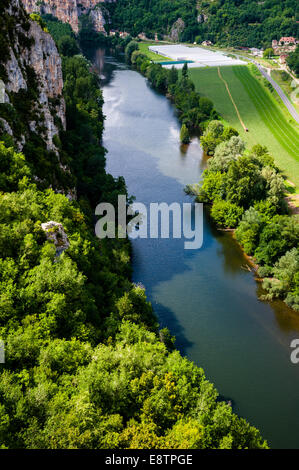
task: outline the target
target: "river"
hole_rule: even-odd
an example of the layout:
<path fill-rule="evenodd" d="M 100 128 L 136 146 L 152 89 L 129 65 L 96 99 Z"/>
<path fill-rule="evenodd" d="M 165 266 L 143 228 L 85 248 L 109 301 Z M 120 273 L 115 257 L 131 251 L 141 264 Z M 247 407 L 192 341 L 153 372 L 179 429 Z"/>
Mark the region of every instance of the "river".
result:
<path fill-rule="evenodd" d="M 271 447 L 278 448 L 299 448 L 299 366 L 290 362 L 290 341 L 299 337 L 299 316 L 279 301 L 269 303 L 260 301 L 258 297 L 259 286 L 254 279 L 253 274 L 246 269 L 246 260 L 240 248 L 230 234 L 217 231 L 205 213 L 204 222 L 204 243 L 200 250 L 184 250 L 182 239 L 138 239 L 133 241 L 133 280 L 143 284 L 162 326 L 167 326 L 177 339 L 176 346 L 182 353 L 204 369 L 208 379 L 214 383 L 223 398 L 232 401 L 234 411 L 259 428 Z M 105 121 L 104 146 L 108 149 L 106 170 L 115 176 L 124 175 L 129 193 L 135 196 L 137 201 L 147 204 L 151 202 L 187 202 L 191 200 L 183 192 L 185 184 L 199 182 L 205 163 L 198 139 L 194 140 L 186 151 L 181 149 L 179 141 L 179 123 L 173 106 L 166 98 L 153 90 L 143 76 L 125 66 L 121 61 L 98 50 L 94 56 L 94 63 L 101 77 L 105 103 L 104 107 Z"/>

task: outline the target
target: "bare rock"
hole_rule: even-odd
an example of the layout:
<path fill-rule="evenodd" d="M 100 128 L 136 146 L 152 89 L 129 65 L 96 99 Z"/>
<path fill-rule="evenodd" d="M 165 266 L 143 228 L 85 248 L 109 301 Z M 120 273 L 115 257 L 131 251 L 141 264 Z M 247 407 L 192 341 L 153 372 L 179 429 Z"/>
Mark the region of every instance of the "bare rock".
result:
<path fill-rule="evenodd" d="M 79 16 L 83 14 L 91 14 L 91 18 L 93 22 L 95 30 L 104 34 L 106 34 L 104 27 L 105 21 L 102 12 L 100 8 L 94 8 L 98 5 L 105 2 L 105 0 L 44 0 L 41 2 L 38 0 L 22 0 L 26 10 L 29 13 L 37 12 L 43 14 L 50 14 L 56 17 L 61 21 L 70 25 L 75 33 L 79 33 Z"/>
<path fill-rule="evenodd" d="M 65 112 L 65 102 L 62 96 L 63 82 L 61 59 L 57 50 L 56 45 L 50 34 L 42 30 L 39 24 L 30 20 L 30 26 L 29 30 L 24 30 L 21 25 L 16 25 L 14 32 L 14 37 L 9 50 L 9 58 L 4 65 L 8 79 L 5 82 L 5 102 L 10 103 L 10 93 L 18 94 L 22 90 L 26 90 L 33 86 L 28 75 L 28 69 L 33 69 L 35 73 L 37 84 L 37 91 L 38 97 L 35 104 L 36 114 L 39 120 L 28 123 L 28 129 L 35 131 L 37 126 L 42 127 L 46 130 L 42 136 L 49 150 L 55 151 L 58 155 L 58 150 L 54 142 L 54 136 L 59 134 L 59 130 L 55 122 L 58 116 L 64 129 L 66 125 Z M 26 15 L 19 0 L 11 0 L 9 7 L 7 11 L 12 17 Z M 20 151 L 26 142 L 26 135 L 23 135 L 18 138 L 17 145 Z M 24 41 L 20 41 L 22 37 L 26 37 L 28 43 L 24 48 Z M 8 134 L 10 132 L 6 126 Z M 35 3 L 31 0 L 31 4 Z"/>
<path fill-rule="evenodd" d="M 180 18 L 178 18 L 178 19 L 173 25 L 171 29 L 170 35 L 170 39 L 173 41 L 179 41 L 180 34 L 181 34 L 185 27 L 185 25 L 184 21 Z"/>
<path fill-rule="evenodd" d="M 44 231 L 45 231 L 47 239 L 54 242 L 54 244 L 56 248 L 56 255 L 58 256 L 64 251 L 69 248 L 70 244 L 67 236 L 62 225 L 62 224 L 59 223 L 54 221 L 48 221 L 50 222 L 42 223 L 41 226 Z"/>
<path fill-rule="evenodd" d="M 90 11 L 89 16 L 92 22 L 95 31 L 100 32 L 104 34 L 106 34 L 106 31 L 104 27 L 105 23 L 105 20 L 102 11 L 100 7 L 96 7 Z"/>

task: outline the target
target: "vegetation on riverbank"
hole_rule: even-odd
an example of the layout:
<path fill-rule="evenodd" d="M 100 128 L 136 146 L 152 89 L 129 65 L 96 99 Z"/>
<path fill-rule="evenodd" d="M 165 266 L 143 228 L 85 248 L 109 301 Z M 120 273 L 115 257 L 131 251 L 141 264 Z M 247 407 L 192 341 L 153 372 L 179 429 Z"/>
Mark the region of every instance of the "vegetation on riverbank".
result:
<path fill-rule="evenodd" d="M 175 67 L 169 69 L 163 68 L 160 64 L 152 63 L 149 58 L 138 49 L 138 43 L 133 41 L 127 45 L 126 54 L 130 63 L 138 70 L 145 75 L 151 84 L 155 89 L 171 98 L 179 112 L 179 117 L 182 123 L 183 142 L 187 142 L 191 134 L 198 134 L 202 133 L 207 122 L 218 117 L 211 100 L 201 96 L 195 89 L 194 83 L 189 79 L 187 63 L 183 65 L 181 77 Z"/>
<path fill-rule="evenodd" d="M 207 147 L 206 140 L 219 142 L 212 154 L 207 167 L 203 174 L 203 181 L 198 185 L 186 188 L 188 192 L 195 194 L 198 201 L 211 204 L 211 216 L 219 227 L 236 229 L 235 236 L 244 249 L 245 253 L 253 257 L 254 262 L 259 265 L 258 274 L 264 278 L 263 286 L 267 293 L 262 298 L 266 300 L 281 298 L 292 308 L 299 311 L 299 252 L 298 248 L 299 232 L 299 216 L 289 216 L 285 200 L 285 188 L 284 181 L 274 163 L 273 159 L 269 154 L 266 147 L 256 145 L 250 149 L 246 149 L 244 143 L 239 137 L 233 136 L 227 141 L 221 142 L 217 139 L 224 133 L 224 126 L 218 121 L 211 121 L 208 126 L 202 139 L 203 148 Z"/>
<path fill-rule="evenodd" d="M 105 150 L 101 145 L 104 117 L 102 113 L 102 94 L 98 86 L 98 78 L 90 70 L 90 65 L 82 55 L 72 55 L 72 48 L 66 48 L 68 55 L 63 57 L 64 91 L 67 127 L 56 138 L 60 156 L 64 156 L 65 171 L 71 175 L 78 198 L 73 200 L 40 184 L 41 168 L 35 159 L 28 164 L 29 149 L 24 155 L 13 148 L 12 141 L 0 144 L 0 241 L 1 247 L 0 270 L 0 337 L 5 343 L 5 363 L 0 365 L 0 448 L 84 448 L 263 448 L 268 447 L 256 429 L 233 413 L 230 405 L 220 400 L 214 386 L 206 380 L 202 370 L 173 350 L 173 341 L 167 329 L 159 331 L 156 318 L 142 288 L 130 282 L 130 246 L 126 239 L 98 240 L 94 234 L 93 206 L 100 201 L 115 203 L 118 194 L 127 194 L 123 178 L 115 179 L 105 172 Z M 61 240 L 54 228 L 46 232 L 41 224 L 52 220 L 61 224 L 70 242 L 61 253 Z M 183 91 L 178 87 L 178 102 L 183 103 Z M 55 230 L 58 249 L 50 238 Z M 21 94 L 14 101 L 23 100 Z"/>
<path fill-rule="evenodd" d="M 299 311 L 299 253 L 298 249 L 299 231 L 299 220 L 297 216 L 289 216 L 285 198 L 286 188 L 282 177 L 266 147 L 257 144 L 250 150 L 246 149 L 245 144 L 234 128 L 226 127 L 218 120 L 214 119 L 217 115 L 210 100 L 201 97 L 189 76 L 187 64 L 185 64 L 180 75 L 175 68 L 167 69 L 152 63 L 140 51 L 136 50 L 131 53 L 131 61 L 148 79 L 155 88 L 171 97 L 178 110 L 182 122 L 181 139 L 182 143 L 188 143 L 190 133 L 196 131 L 202 134 L 201 143 L 206 153 L 213 156 L 208 162 L 208 168 L 203 172 L 203 184 L 187 188 L 187 193 L 196 194 L 198 201 L 212 204 L 211 215 L 220 228 L 236 228 L 236 238 L 244 248 L 245 253 L 252 256 L 260 266 L 259 273 L 264 279 L 263 286 L 267 292 L 265 299 L 281 298 L 292 308 Z"/>

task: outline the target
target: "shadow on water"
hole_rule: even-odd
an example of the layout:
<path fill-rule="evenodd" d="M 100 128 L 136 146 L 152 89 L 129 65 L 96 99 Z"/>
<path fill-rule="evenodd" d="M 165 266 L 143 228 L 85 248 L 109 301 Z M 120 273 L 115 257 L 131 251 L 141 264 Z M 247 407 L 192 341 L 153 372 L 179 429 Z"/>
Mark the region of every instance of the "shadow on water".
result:
<path fill-rule="evenodd" d="M 183 356 L 186 356 L 188 349 L 192 347 L 194 343 L 188 339 L 185 333 L 185 329 L 179 321 L 172 310 L 168 308 L 164 305 L 160 303 L 154 302 L 153 307 L 159 319 L 160 327 L 162 328 L 167 327 L 169 330 L 169 325 L 171 325 L 171 334 L 175 336 L 176 339 L 175 344 L 176 349 L 178 349 Z"/>

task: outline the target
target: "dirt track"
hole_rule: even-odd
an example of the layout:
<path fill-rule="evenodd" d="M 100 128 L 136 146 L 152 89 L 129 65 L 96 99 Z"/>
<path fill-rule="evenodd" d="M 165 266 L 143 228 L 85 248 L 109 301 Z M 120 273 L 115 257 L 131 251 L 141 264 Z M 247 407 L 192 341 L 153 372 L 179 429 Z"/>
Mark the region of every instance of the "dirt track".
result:
<path fill-rule="evenodd" d="M 223 81 L 225 85 L 230 98 L 235 109 L 239 120 L 245 132 L 247 132 L 247 128 L 244 123 L 241 117 L 238 109 L 230 92 L 228 85 L 226 81 L 222 76 L 220 71 L 220 67 L 218 67 L 218 72 L 219 78 Z"/>

